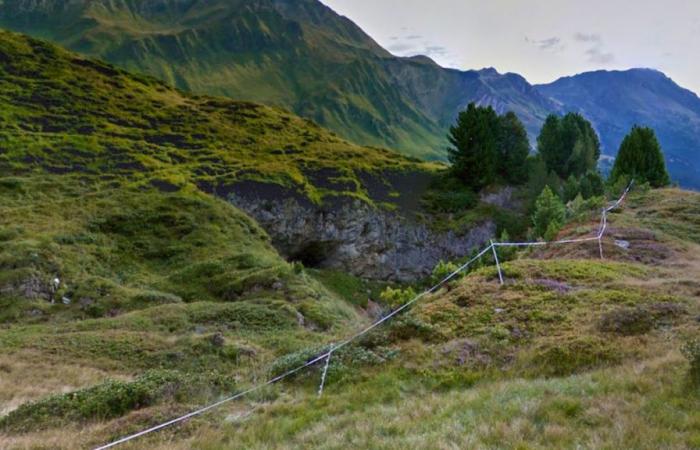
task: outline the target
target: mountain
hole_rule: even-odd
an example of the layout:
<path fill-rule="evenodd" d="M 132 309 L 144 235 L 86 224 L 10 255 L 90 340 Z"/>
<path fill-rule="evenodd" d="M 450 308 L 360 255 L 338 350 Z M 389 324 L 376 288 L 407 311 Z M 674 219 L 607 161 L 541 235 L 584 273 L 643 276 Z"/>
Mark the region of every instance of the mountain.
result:
<path fill-rule="evenodd" d="M 313 123 L 271 106 L 185 93 L 156 80 L 63 50 L 46 42 L 2 30 L 0 40 L 0 449 L 92 449 L 180 416 L 190 420 L 139 438 L 130 448 L 168 449 L 375 448 L 510 448 L 697 448 L 699 347 L 697 343 L 700 283 L 700 194 L 673 189 L 636 190 L 608 216 L 610 227 L 601 242 L 581 242 L 522 252 L 486 252 L 476 268 L 388 314 L 427 285 L 402 286 L 357 278 L 347 272 L 305 266 L 324 252 L 355 256 L 355 263 L 378 267 L 409 259 L 433 266 L 438 246 L 428 230 L 392 213 L 413 207 L 439 165 L 418 162 L 392 152 L 348 143 Z M 262 228 L 267 219 L 292 230 L 288 240 L 308 244 L 293 264 L 281 256 L 274 238 Z M 561 238 L 597 234 L 599 212 L 593 204 L 564 227 Z M 453 249 L 466 245 L 463 236 L 449 232 L 445 242 Z M 493 202 L 507 202 L 509 189 L 489 194 Z M 469 210 L 465 226 L 476 230 L 477 211 Z M 247 203 L 260 217 L 258 224 L 238 204 Z M 195 418 L 185 414 L 206 405 L 213 407 Z M 481 244 L 497 231 L 485 226 Z M 309 242 L 299 230 L 310 230 L 317 240 Z M 496 256 L 506 282 L 499 283 Z M 263 385 L 285 374 L 284 383 Z M 318 358 L 332 347 L 332 358 Z"/>
<path fill-rule="evenodd" d="M 684 186 L 700 189 L 700 98 L 694 93 L 677 85 L 674 81 L 659 71 L 648 69 L 633 69 L 625 71 L 598 71 L 562 78 L 550 84 L 536 86 L 537 90 L 556 101 L 562 110 L 580 112 L 590 120 L 600 135 L 604 154 L 614 157 L 623 138 L 634 124 L 649 126 L 655 129 L 663 148 L 673 179 Z"/>
<path fill-rule="evenodd" d="M 392 56 L 350 20 L 340 16 L 317 0 L 146 0 L 6 0 L 0 3 L 0 26 L 50 40 L 87 55 L 96 56 L 127 69 L 153 75 L 183 90 L 278 105 L 331 129 L 345 138 L 362 144 L 389 147 L 421 158 L 445 160 L 446 132 L 459 111 L 472 101 L 495 107 L 498 112 L 515 111 L 525 123 L 533 145 L 546 114 L 578 110 L 590 118 L 601 137 L 605 155 L 614 156 L 625 133 L 636 123 L 654 127 L 665 150 L 672 178 L 687 187 L 700 188 L 700 168 L 697 153 L 700 143 L 698 131 L 700 100 L 659 72 L 638 69 L 624 72 L 593 72 L 560 79 L 548 85 L 533 86 L 516 73 L 501 74 L 493 69 L 462 71 L 443 68 L 425 56 L 405 58 Z"/>
<path fill-rule="evenodd" d="M 127 69 L 153 75 L 181 89 L 282 106 L 319 123 L 358 143 L 396 148 L 409 154 L 434 159 L 445 159 L 445 132 L 459 111 L 471 101 L 493 104 L 501 111 L 515 109 L 533 134 L 553 105 L 517 75 L 499 75 L 492 70 L 462 72 L 444 69 L 426 58 L 397 58 L 382 48 L 350 20 L 340 16 L 317 0 L 151 0 L 145 1 L 107 0 L 6 0 L 0 4 L 0 26 L 50 40 L 87 55 L 96 56 Z"/>

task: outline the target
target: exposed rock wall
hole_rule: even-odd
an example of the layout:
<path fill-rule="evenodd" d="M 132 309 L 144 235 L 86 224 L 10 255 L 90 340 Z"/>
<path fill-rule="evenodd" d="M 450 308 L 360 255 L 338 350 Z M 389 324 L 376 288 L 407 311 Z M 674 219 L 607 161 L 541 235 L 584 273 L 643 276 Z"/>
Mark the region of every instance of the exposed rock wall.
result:
<path fill-rule="evenodd" d="M 320 207 L 300 198 L 287 195 L 272 195 L 249 189 L 241 189 L 227 194 L 229 201 L 252 216 L 266 229 L 278 251 L 289 259 L 300 260 L 308 266 L 340 269 L 358 276 L 375 279 L 402 281 L 410 281 L 430 274 L 433 267 L 442 259 L 454 259 L 468 255 L 474 246 L 479 246 L 495 235 L 495 223 L 488 221 L 474 228 L 464 236 L 457 236 L 453 233 L 436 233 L 427 226 L 394 213 L 378 209 L 358 200 L 339 201 L 331 207 Z"/>

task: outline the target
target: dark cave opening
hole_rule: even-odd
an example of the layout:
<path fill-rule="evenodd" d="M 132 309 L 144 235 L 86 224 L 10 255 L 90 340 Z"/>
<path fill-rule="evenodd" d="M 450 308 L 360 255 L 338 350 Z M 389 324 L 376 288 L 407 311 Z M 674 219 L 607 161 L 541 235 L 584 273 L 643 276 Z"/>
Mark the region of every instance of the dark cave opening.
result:
<path fill-rule="evenodd" d="M 295 262 L 301 262 L 305 267 L 312 268 L 323 268 L 330 255 L 335 251 L 338 246 L 338 242 L 328 241 L 312 241 L 305 244 L 290 255 L 289 260 Z"/>

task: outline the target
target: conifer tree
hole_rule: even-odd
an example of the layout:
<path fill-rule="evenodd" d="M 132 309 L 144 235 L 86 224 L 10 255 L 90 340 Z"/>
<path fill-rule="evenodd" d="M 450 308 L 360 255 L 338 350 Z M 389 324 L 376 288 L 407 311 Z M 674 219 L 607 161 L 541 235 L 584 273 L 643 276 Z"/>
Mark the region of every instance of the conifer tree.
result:
<path fill-rule="evenodd" d="M 566 210 L 564 205 L 558 196 L 554 194 L 550 188 L 546 186 L 538 198 L 535 205 L 535 211 L 532 219 L 533 221 L 535 236 L 542 237 L 546 235 L 556 234 L 564 223 Z"/>
<path fill-rule="evenodd" d="M 610 178 L 612 183 L 623 177 L 634 179 L 638 182 L 647 182 L 653 187 L 662 187 L 670 184 L 670 179 L 663 156 L 663 152 L 653 129 L 646 127 L 634 126 L 622 142 Z"/>
<path fill-rule="evenodd" d="M 591 124 L 580 114 L 570 113 L 561 118 L 555 115 L 548 116 L 538 138 L 538 151 L 550 171 L 554 171 L 561 179 L 566 179 L 571 175 L 579 177 L 591 170 L 595 170 L 600 154 L 600 142 Z"/>
<path fill-rule="evenodd" d="M 521 184 L 527 181 L 528 176 L 527 169 L 527 160 L 530 151 L 530 147 L 526 130 L 522 123 L 514 112 L 509 112 L 499 118 L 498 161 L 498 172 L 500 177 L 509 184 Z"/>
<path fill-rule="evenodd" d="M 452 146 L 448 151 L 448 156 L 452 166 L 452 171 L 464 184 L 478 190 L 495 181 L 497 165 L 497 151 L 499 123 L 498 116 L 492 107 L 478 107 L 472 102 L 465 111 L 460 112 L 456 125 L 450 128 L 448 139 Z"/>

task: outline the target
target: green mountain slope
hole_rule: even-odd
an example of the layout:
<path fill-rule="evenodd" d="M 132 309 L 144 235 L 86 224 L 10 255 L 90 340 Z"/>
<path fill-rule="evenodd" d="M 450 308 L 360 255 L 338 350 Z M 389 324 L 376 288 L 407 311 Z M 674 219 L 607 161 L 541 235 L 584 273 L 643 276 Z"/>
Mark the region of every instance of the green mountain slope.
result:
<path fill-rule="evenodd" d="M 292 350 L 319 340 L 317 334 L 337 331 L 360 319 L 354 309 L 295 265 L 285 262 L 270 244 L 270 238 L 253 220 L 227 202 L 201 190 L 260 180 L 311 204 L 327 204 L 346 197 L 375 205 L 376 183 L 394 192 L 384 177 L 394 173 L 431 173 L 435 167 L 409 160 L 389 151 L 355 146 L 301 118 L 270 107 L 207 97 L 190 97 L 152 78 L 136 77 L 106 64 L 85 59 L 42 41 L 3 31 L 0 35 L 0 323 L 27 327 L 9 332 L 7 345 L 19 344 L 3 356 L 11 363 L 31 359 L 34 352 L 46 355 L 45 362 L 79 374 L 86 365 L 94 368 L 88 377 L 118 366 L 125 377 L 158 368 L 176 369 L 175 382 L 205 366 L 216 380 L 220 373 L 245 372 L 284 349 Z M 4 391 L 0 409 L 6 412 L 26 395 L 17 390 L 17 396 Z M 399 202 L 403 195 L 396 191 L 391 200 Z M 284 337 L 284 346 L 273 342 Z M 15 376 L 28 376 L 22 369 Z"/>
<path fill-rule="evenodd" d="M 189 184 L 227 186 L 246 181 L 263 181 L 276 184 L 313 202 L 322 202 L 325 196 L 346 196 L 372 202 L 366 183 L 380 181 L 382 173 L 432 170 L 431 166 L 414 162 L 387 150 L 365 148 L 350 144 L 314 124 L 280 110 L 254 104 L 207 97 L 190 97 L 151 78 L 136 77 L 107 65 L 82 58 L 46 43 L 3 32 L 0 37 L 0 101 L 3 105 L 0 115 L 0 168 L 20 173 L 40 167 L 51 173 L 77 172 L 101 180 L 127 180 L 131 183 L 159 186 L 162 190 L 176 190 Z M 332 170 L 332 177 L 318 177 L 327 170 Z"/>
<path fill-rule="evenodd" d="M 410 154 L 435 159 L 445 159 L 445 133 L 458 111 L 472 101 L 492 104 L 500 110 L 515 109 L 522 116 L 530 131 L 535 131 L 552 105 L 519 79 L 500 75 L 490 70 L 463 72 L 446 70 L 429 61 L 393 57 L 348 19 L 339 16 L 316 0 L 291 1 L 279 0 L 236 1 L 158 0 L 145 2 L 113 1 L 47 1 L 9 0 L 0 5 L 0 26 L 47 38 L 85 54 L 99 57 L 125 68 L 153 75 L 183 89 L 282 106 L 334 130 L 345 137 L 364 144 L 388 146 Z"/>

